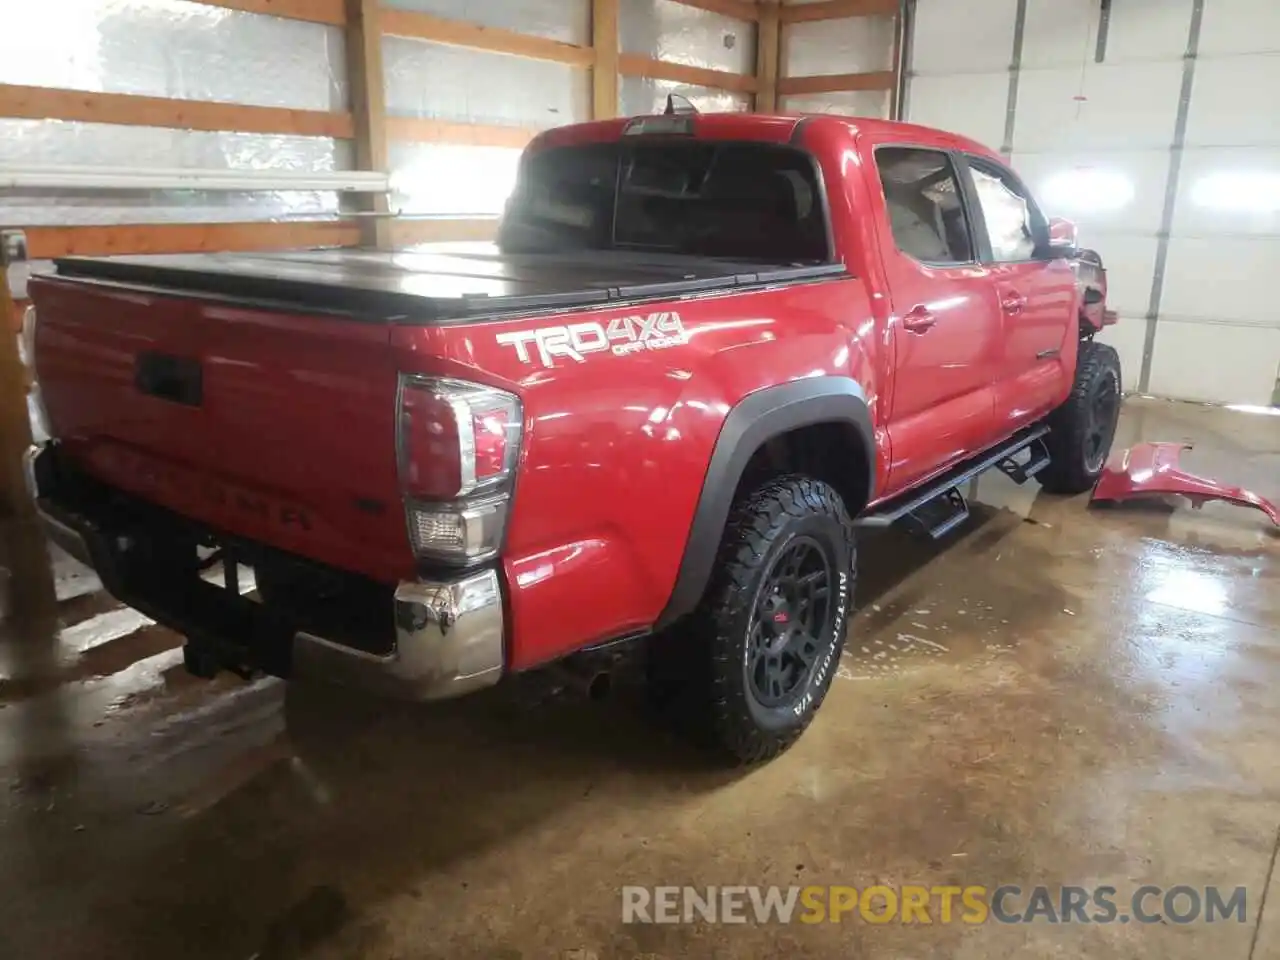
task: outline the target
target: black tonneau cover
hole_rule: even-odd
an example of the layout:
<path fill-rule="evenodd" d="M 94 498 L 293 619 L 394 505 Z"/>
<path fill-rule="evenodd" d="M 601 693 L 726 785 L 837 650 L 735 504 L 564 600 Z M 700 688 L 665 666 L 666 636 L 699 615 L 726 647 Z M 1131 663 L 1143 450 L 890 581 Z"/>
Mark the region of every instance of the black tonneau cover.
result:
<path fill-rule="evenodd" d="M 613 301 L 685 296 L 702 292 L 841 276 L 847 272 L 842 264 L 764 265 L 671 254 L 607 250 L 546 254 L 505 254 L 485 245 L 483 249 L 377 251 L 340 249 L 263 253 L 191 254 L 57 259 L 58 276 L 87 278 L 275 309 L 338 314 L 364 319 L 414 323 L 458 321 L 523 312 L 588 307 Z"/>

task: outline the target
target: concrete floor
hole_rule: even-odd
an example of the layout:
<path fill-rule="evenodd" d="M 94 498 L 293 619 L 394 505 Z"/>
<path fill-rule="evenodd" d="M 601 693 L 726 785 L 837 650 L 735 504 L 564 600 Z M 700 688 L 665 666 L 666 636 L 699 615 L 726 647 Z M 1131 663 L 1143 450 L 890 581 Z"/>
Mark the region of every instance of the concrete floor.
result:
<path fill-rule="evenodd" d="M 1280 958 L 1280 900 L 1259 914 L 1271 877 L 1280 818 L 1280 542 L 1260 513 L 1229 507 L 1087 511 L 1084 499 L 1054 500 L 995 476 L 980 480 L 974 520 L 940 547 L 889 534 L 863 538 L 859 607 L 838 679 L 815 725 L 793 750 L 765 768 L 727 773 L 622 700 L 598 705 L 561 697 L 538 704 L 507 690 L 426 709 L 273 682 L 194 681 L 182 672 L 177 638 L 94 592 L 94 579 L 60 564 L 60 624 L 6 634 L 0 652 L 0 957 L 117 958 L 442 957 L 949 957 Z M 1185 925 L 866 925 L 622 926 L 619 886 L 641 884 L 1113 884 L 1125 895 L 1145 883 L 1247 886 L 1247 922 Z M 1280 418 L 1160 402 L 1130 401 L 1119 439 L 1195 440 L 1187 464 L 1280 498 Z"/>

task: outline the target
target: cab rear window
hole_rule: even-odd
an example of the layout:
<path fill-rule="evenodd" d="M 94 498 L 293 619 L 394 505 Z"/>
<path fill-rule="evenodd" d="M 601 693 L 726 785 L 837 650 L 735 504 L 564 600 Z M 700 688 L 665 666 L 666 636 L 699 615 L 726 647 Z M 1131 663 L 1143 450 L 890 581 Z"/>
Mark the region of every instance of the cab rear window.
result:
<path fill-rule="evenodd" d="M 552 252 L 587 249 L 633 249 L 777 263 L 825 263 L 831 256 L 821 184 L 812 158 L 801 150 L 769 144 L 710 142 L 662 138 L 653 140 L 554 148 L 527 156 L 504 217 L 498 244 L 507 252 Z"/>

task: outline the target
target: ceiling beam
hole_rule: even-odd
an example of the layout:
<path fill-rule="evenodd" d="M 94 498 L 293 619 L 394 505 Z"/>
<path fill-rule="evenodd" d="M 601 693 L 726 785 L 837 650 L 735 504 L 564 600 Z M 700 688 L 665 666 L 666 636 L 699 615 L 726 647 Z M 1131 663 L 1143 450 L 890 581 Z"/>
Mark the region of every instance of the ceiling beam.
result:
<path fill-rule="evenodd" d="M 783 6 L 780 11 L 782 23 L 795 23 L 822 20 L 875 15 L 888 16 L 897 15 L 899 8 L 899 0 L 825 0 L 825 2 Z"/>
<path fill-rule="evenodd" d="M 65 256 L 98 256 L 124 254 L 273 250 L 330 246 L 354 246 L 360 242 L 360 228 L 352 219 L 340 220 L 267 222 L 132 224 L 80 226 L 35 226 L 21 228 L 25 233 L 31 259 L 50 259 Z"/>
<path fill-rule="evenodd" d="M 594 51 L 590 48 L 473 23 L 442 18 L 428 14 L 383 7 L 380 17 L 384 34 L 429 41 L 505 54 L 564 63 L 579 67 L 591 67 L 595 58 Z"/>
<path fill-rule="evenodd" d="M 388 116 L 387 121 L 387 134 L 390 141 L 406 141 L 435 142 L 466 145 L 523 148 L 539 131 L 527 128 L 462 123 L 426 118 Z"/>
<path fill-rule="evenodd" d="M 752 76 L 717 70 L 695 67 L 633 54 L 624 54 L 619 55 L 619 72 L 624 75 L 667 80 L 679 83 L 703 86 L 743 93 L 755 93 L 758 81 Z"/>
<path fill-rule="evenodd" d="M 333 25 L 341 25 L 346 22 L 344 0 L 197 0 L 206 5 L 247 12 Z"/>
<path fill-rule="evenodd" d="M 694 7 L 737 19 L 753 22 L 758 19 L 760 11 L 756 3 L 749 0 L 675 0 L 684 5 Z"/>
<path fill-rule="evenodd" d="M 205 101 L 176 99 L 0 84 L 0 117 L 27 119 L 46 119 L 201 130 L 332 137 L 346 140 L 354 134 L 351 114 Z"/>
<path fill-rule="evenodd" d="M 793 77 L 781 78 L 778 83 L 778 91 L 780 95 L 804 95 L 844 91 L 892 90 L 896 76 L 893 71 L 872 72 L 836 75 Z"/>

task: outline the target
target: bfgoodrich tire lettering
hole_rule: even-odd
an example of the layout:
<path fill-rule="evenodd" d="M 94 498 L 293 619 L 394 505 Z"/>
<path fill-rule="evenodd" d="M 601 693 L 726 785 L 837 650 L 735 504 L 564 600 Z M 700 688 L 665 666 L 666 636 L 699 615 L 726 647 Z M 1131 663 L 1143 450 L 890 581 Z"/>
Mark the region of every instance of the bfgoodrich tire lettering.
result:
<path fill-rule="evenodd" d="M 855 549 L 852 523 L 839 495 L 828 484 L 802 476 L 787 476 L 766 483 L 736 505 L 725 530 L 713 578 L 697 618 L 709 630 L 709 722 L 716 742 L 740 762 L 756 762 L 771 758 L 790 746 L 808 726 L 826 695 L 838 667 L 854 587 Z"/>

